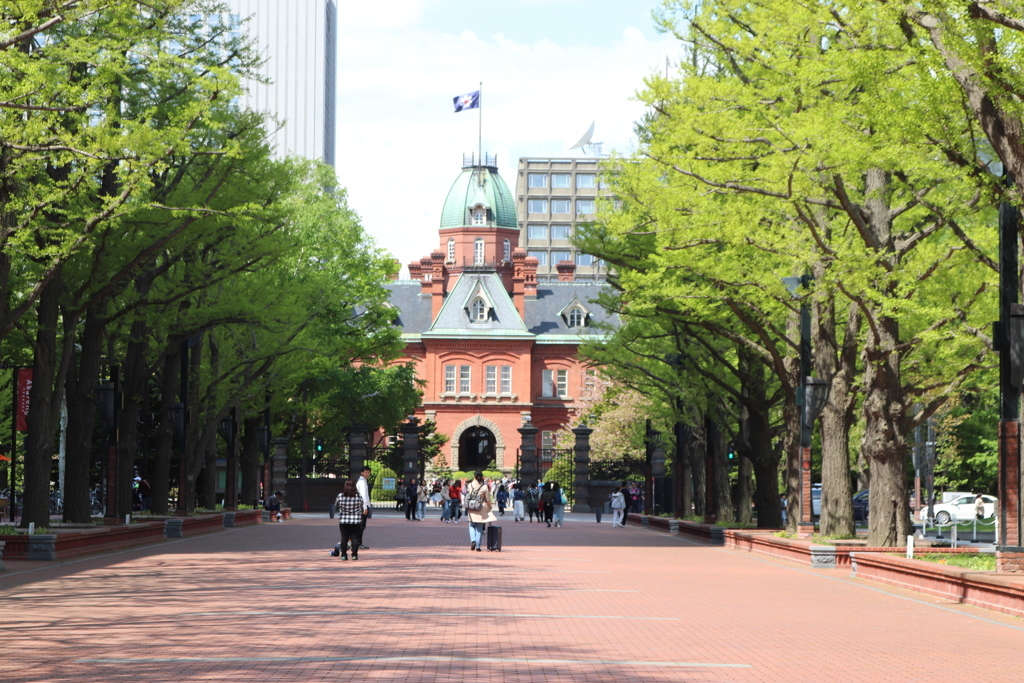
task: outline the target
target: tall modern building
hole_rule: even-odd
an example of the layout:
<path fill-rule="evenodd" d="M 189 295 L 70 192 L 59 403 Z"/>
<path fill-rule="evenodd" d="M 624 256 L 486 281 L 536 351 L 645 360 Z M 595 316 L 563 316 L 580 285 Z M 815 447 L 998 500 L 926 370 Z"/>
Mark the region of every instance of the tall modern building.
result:
<path fill-rule="evenodd" d="M 337 9 L 335 0 L 224 0 L 230 8 L 232 21 L 249 19 L 244 28 L 265 61 L 260 73 L 271 83 L 246 82 L 249 91 L 242 103 L 251 109 L 271 113 L 283 126 L 270 132 L 278 155 L 297 154 L 333 165 L 335 142 L 335 104 Z"/>
<path fill-rule="evenodd" d="M 521 245 L 530 257 L 538 260 L 536 275 L 538 282 L 558 281 L 558 263 L 567 262 L 575 265 L 575 280 L 604 280 L 607 271 L 598 259 L 575 250 L 570 243 L 578 224 L 593 220 L 598 197 L 608 195 L 599 184 L 599 158 L 520 158 L 516 183 L 516 203 Z"/>

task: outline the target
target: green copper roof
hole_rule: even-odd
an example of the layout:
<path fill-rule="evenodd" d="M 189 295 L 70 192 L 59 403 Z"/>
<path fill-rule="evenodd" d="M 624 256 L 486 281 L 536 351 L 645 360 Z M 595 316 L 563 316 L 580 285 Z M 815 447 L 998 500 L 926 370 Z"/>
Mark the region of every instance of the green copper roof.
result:
<path fill-rule="evenodd" d="M 469 209 L 478 204 L 482 204 L 491 210 L 492 220 L 488 225 L 499 227 L 517 228 L 518 226 L 513 195 L 504 181 L 497 172 L 495 167 L 465 167 L 453 184 L 447 196 L 442 212 L 440 227 L 445 228 L 470 225 Z"/>

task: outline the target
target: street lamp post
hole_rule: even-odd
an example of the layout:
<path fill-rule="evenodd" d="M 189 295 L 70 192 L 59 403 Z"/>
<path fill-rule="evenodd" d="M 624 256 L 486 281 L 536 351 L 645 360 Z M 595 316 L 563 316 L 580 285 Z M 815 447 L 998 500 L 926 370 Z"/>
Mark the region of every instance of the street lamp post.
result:
<path fill-rule="evenodd" d="M 822 412 L 827 402 L 829 393 L 829 383 L 825 380 L 805 376 L 804 381 L 804 408 L 802 413 L 801 444 L 801 517 L 799 524 L 802 534 L 809 536 L 813 535 L 814 526 L 813 517 L 811 471 L 811 454 L 813 423 Z"/>
<path fill-rule="evenodd" d="M 684 476 L 683 467 L 685 449 L 692 435 L 693 427 L 677 420 L 674 426 L 675 431 L 676 449 L 675 460 L 673 466 L 673 473 L 675 484 L 675 518 L 685 517 L 689 511 L 686 507 L 687 498 L 684 494 L 684 487 L 687 483 Z M 680 414 L 682 406 L 680 405 Z"/>

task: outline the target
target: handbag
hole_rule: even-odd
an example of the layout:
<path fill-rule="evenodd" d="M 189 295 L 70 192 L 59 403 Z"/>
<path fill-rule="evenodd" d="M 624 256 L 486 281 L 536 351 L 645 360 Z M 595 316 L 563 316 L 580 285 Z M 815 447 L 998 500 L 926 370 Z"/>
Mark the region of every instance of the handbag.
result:
<path fill-rule="evenodd" d="M 560 494 L 561 500 L 561 504 L 564 505 L 562 506 L 567 505 L 568 501 L 564 491 L 561 491 Z"/>

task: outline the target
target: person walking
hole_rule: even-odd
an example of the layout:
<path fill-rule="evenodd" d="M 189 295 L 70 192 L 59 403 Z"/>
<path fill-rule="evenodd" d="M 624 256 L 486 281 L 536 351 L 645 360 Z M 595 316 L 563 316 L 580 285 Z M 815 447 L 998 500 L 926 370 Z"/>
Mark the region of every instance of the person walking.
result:
<path fill-rule="evenodd" d="M 631 512 L 639 514 L 643 509 L 642 493 L 636 483 L 632 481 L 626 494 L 628 508 Z"/>
<path fill-rule="evenodd" d="M 558 482 L 553 482 L 552 486 L 553 492 L 553 521 L 556 528 L 561 528 L 564 518 L 564 510 L 567 500 Z"/>
<path fill-rule="evenodd" d="M 551 482 L 545 482 L 540 498 L 544 520 L 547 524 L 549 528 L 552 525 L 555 502 L 554 494 Z"/>
<path fill-rule="evenodd" d="M 490 491 L 484 480 L 483 471 L 477 470 L 474 474 L 474 480 L 467 484 L 465 490 L 465 504 L 469 521 L 470 550 L 481 551 L 484 538 L 484 532 L 487 523 L 497 521 L 492 511 L 492 499 Z"/>
<path fill-rule="evenodd" d="M 611 496 L 611 506 L 613 513 L 613 527 L 626 527 L 623 522 L 624 512 L 626 506 L 625 499 L 620 487 L 616 487 Z"/>
<path fill-rule="evenodd" d="M 462 484 L 461 480 L 456 480 L 450 488 L 450 503 L 451 511 L 450 516 L 453 523 L 457 524 L 461 516 L 461 508 L 460 510 L 462 491 Z"/>
<path fill-rule="evenodd" d="M 508 493 L 503 484 L 499 488 L 495 498 L 499 511 L 499 516 L 504 516 L 506 507 L 508 500 Z"/>
<path fill-rule="evenodd" d="M 410 478 L 405 488 L 406 494 L 405 516 L 407 520 L 414 521 L 417 504 L 417 494 L 418 486 L 415 478 Z"/>
<path fill-rule="evenodd" d="M 450 492 L 450 481 L 446 479 L 442 482 L 441 489 L 442 512 L 440 520 L 446 523 L 451 523 Z"/>
<path fill-rule="evenodd" d="M 349 479 L 344 484 L 342 492 L 336 498 L 335 505 L 338 516 L 341 539 L 340 550 L 340 555 L 343 560 L 348 560 L 348 547 L 351 542 L 352 560 L 358 560 L 358 552 L 362 544 L 362 533 L 365 517 L 369 511 L 358 491 L 356 483 Z"/>
<path fill-rule="evenodd" d="M 416 517 L 418 521 L 422 521 L 425 519 L 427 503 L 430 495 L 430 491 L 428 488 L 424 479 L 420 479 L 417 491 L 417 512 Z"/>
<path fill-rule="evenodd" d="M 525 501 L 530 523 L 534 523 L 534 516 L 536 515 L 538 523 L 542 521 L 539 509 L 540 499 L 540 493 L 535 483 L 531 484 L 525 493 Z"/>
<path fill-rule="evenodd" d="M 395 494 L 396 510 L 403 511 L 406 506 L 406 489 L 404 480 L 398 479 L 397 481 Z"/>
<path fill-rule="evenodd" d="M 525 514 L 524 493 L 519 483 L 512 484 L 513 513 L 515 522 L 524 521 L 526 517 Z"/>
<path fill-rule="evenodd" d="M 360 471 L 360 476 L 356 483 L 357 490 L 364 503 L 364 510 L 362 516 L 359 541 L 357 546 L 353 546 L 353 550 L 362 549 L 369 549 L 363 542 L 367 520 L 372 516 L 372 508 L 370 495 L 369 480 L 371 473 L 371 469 L 368 465 L 364 465 Z"/>

